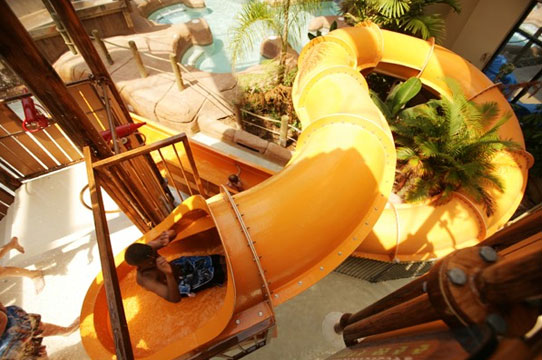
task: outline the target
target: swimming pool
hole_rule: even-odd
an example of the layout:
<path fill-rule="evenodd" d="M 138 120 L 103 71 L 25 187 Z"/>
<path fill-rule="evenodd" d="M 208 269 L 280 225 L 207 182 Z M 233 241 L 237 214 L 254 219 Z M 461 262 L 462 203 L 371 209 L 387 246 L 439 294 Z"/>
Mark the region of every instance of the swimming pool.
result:
<path fill-rule="evenodd" d="M 231 72 L 231 63 L 229 51 L 229 30 L 235 23 L 235 15 L 240 12 L 246 0 L 206 0 L 206 8 L 198 9 L 189 8 L 182 4 L 176 4 L 157 10 L 150 15 L 149 19 L 161 24 L 172 24 L 193 21 L 203 17 L 208 23 L 213 35 L 213 44 L 206 46 L 194 46 L 188 49 L 181 59 L 181 63 L 193 66 L 204 71 L 219 73 Z M 339 11 L 338 5 L 332 1 L 322 2 L 322 6 L 316 15 L 305 14 L 300 35 L 293 47 L 299 52 L 309 40 L 307 36 L 309 21 L 315 16 L 328 15 L 336 15 Z M 242 70 L 261 62 L 264 58 L 260 56 L 259 44 L 267 37 L 275 34 L 261 30 L 259 39 L 251 52 L 237 62 L 236 71 Z"/>

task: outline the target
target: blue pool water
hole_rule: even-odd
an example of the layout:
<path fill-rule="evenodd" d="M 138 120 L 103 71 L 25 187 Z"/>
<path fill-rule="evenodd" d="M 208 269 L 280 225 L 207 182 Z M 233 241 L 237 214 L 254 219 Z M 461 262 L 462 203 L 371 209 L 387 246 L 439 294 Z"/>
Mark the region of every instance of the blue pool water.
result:
<path fill-rule="evenodd" d="M 204 71 L 219 73 L 231 72 L 231 63 L 229 51 L 229 31 L 235 24 L 235 17 L 241 10 L 246 0 L 206 0 L 206 8 L 200 9 L 193 9 L 180 4 L 173 5 L 157 10 L 150 15 L 149 19 L 158 23 L 167 24 L 183 23 L 191 21 L 199 21 L 198 18 L 205 18 L 209 25 L 214 39 L 213 44 L 206 46 L 194 46 L 187 50 L 182 59 L 182 63 L 194 66 Z M 297 43 L 291 44 L 298 52 L 309 40 L 307 36 L 309 21 L 316 16 L 338 14 L 339 9 L 336 3 L 330 1 L 322 3 L 322 7 L 317 14 L 301 14 L 303 18 L 301 29 L 297 38 Z M 236 71 L 242 70 L 259 63 L 264 59 L 260 56 L 259 50 L 261 42 L 266 38 L 275 34 L 267 31 L 257 30 L 260 36 L 251 52 L 237 62 Z"/>

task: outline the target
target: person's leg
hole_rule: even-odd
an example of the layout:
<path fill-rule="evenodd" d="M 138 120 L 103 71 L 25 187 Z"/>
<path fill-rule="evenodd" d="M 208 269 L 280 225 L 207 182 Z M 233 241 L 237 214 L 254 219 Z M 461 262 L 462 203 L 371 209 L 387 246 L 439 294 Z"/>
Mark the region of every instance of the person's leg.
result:
<path fill-rule="evenodd" d="M 0 278 L 5 277 L 25 277 L 29 278 L 33 280 L 36 291 L 37 294 L 42 291 L 45 284 L 44 280 L 43 271 L 39 270 L 30 270 L 22 268 L 16 267 L 0 267 Z"/>
<path fill-rule="evenodd" d="M 43 322 L 39 325 L 42 330 L 41 336 L 45 337 L 50 336 L 62 335 L 66 336 L 72 333 L 79 328 L 80 320 L 78 316 L 71 325 L 65 327 L 53 324 Z"/>
<path fill-rule="evenodd" d="M 3 277 L 7 277 L 11 276 L 18 277 L 27 277 L 32 279 L 37 278 L 43 278 L 43 272 L 40 270 L 30 270 L 22 268 L 16 267 L 0 267 L 0 278 Z"/>
<path fill-rule="evenodd" d="M 0 258 L 1 258 L 7 254 L 10 250 L 15 249 L 21 253 L 24 253 L 24 247 L 23 247 L 18 243 L 18 239 L 17 237 L 13 237 L 10 241 L 10 242 L 0 248 Z"/>

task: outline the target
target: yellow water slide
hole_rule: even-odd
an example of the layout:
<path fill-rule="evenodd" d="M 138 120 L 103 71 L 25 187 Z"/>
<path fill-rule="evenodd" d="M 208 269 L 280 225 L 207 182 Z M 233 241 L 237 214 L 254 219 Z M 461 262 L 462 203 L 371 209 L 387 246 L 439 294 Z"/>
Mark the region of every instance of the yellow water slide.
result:
<path fill-rule="evenodd" d="M 468 91 L 473 83 L 490 84 L 481 73 L 456 55 L 439 48 L 437 55 L 430 55 L 431 43 L 368 26 L 340 29 L 327 36 L 315 38 L 303 51 L 299 60 L 299 72 L 293 88 L 293 100 L 304 130 L 299 139 L 295 156 L 281 172 L 256 186 L 235 195 L 224 192 L 206 200 L 198 196 L 187 199 L 162 223 L 138 241 L 147 243 L 168 227 L 176 226 L 179 233 L 176 240 L 161 254 L 170 260 L 181 255 L 221 253 L 226 256 L 228 271 L 226 286 L 207 290 L 178 304 L 171 304 L 135 285 L 135 270 L 123 263 L 123 254 L 119 254 L 115 260 L 135 357 L 148 359 L 186 358 L 244 331 L 263 318 L 272 317 L 274 307 L 295 296 L 324 277 L 355 251 L 374 257 L 388 257 L 394 250 L 396 236 L 379 229 L 380 215 L 389 216 L 386 204 L 393 185 L 396 159 L 392 135 L 385 119 L 370 99 L 366 82 L 360 72 L 376 69 L 401 77 L 416 75 L 423 69 L 422 80 L 426 86 L 445 96 L 450 93 L 441 77 L 451 73 L 448 66 Z M 443 233 L 461 226 L 461 231 L 480 236 L 481 222 L 485 221 L 488 233 L 505 221 L 519 201 L 525 182 L 528 161 L 523 155 L 503 153 L 497 157 L 507 173 L 507 193 L 499 195 L 498 220 L 485 219 L 477 206 L 461 196 L 451 209 L 437 212 L 447 214 L 439 224 Z M 113 336 L 109 325 L 103 281 L 100 274 L 89 289 L 83 305 L 81 331 L 84 346 L 92 359 L 114 358 Z M 424 237 L 416 238 L 415 245 L 407 246 L 411 240 L 408 236 L 399 249 L 399 255 L 436 257 L 438 242 L 428 246 Z M 515 119 L 505 124 L 506 135 L 523 144 L 519 127 Z M 491 90 L 476 96 L 477 100 L 497 97 L 497 93 Z M 394 219 L 388 219 L 383 227 L 395 228 Z M 411 232 L 407 225 L 401 220 L 404 234 Z M 412 208 L 410 218 L 415 218 L 419 208 Z M 504 100 L 498 104 L 506 110 L 508 106 Z"/>

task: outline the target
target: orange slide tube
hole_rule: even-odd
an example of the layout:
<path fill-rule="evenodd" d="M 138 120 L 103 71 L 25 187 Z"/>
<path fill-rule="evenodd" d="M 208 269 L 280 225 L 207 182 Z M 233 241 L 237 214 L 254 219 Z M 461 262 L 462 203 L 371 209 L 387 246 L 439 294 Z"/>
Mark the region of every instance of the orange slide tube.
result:
<path fill-rule="evenodd" d="M 385 248 L 390 241 L 380 239 L 375 226 L 384 212 L 393 185 L 396 159 L 392 135 L 385 119 L 369 97 L 367 85 L 360 71 L 380 66 L 388 50 L 387 39 L 397 42 L 412 38 L 383 31 L 372 25 L 362 27 L 341 29 L 328 36 L 315 38 L 303 51 L 299 59 L 299 71 L 292 94 L 296 110 L 302 122 L 304 130 L 299 139 L 296 152 L 291 160 L 281 172 L 256 186 L 233 196 L 225 192 L 206 200 L 198 196 L 187 199 L 163 222 L 138 241 L 147 242 L 169 227 L 178 226 L 178 238 L 161 254 L 170 260 L 182 254 L 223 253 L 227 259 L 228 277 L 226 286 L 207 290 L 193 298 L 184 299 L 178 304 L 170 304 L 135 285 L 135 271 L 123 262 L 123 252 L 115 260 L 135 358 L 153 359 L 184 358 L 216 343 L 227 336 L 243 331 L 254 319 L 272 317 L 274 307 L 297 295 L 324 277 L 357 249 L 365 254 L 387 256 L 392 249 Z M 90 287 L 83 305 L 81 317 L 81 334 L 85 348 L 93 359 L 108 359 L 114 357 L 113 337 L 109 325 L 103 281 L 100 274 Z M 521 156 L 502 154 L 512 169 L 512 163 L 527 161 Z M 436 92 L 446 94 L 444 82 L 434 79 Z M 509 132 L 522 136 L 516 123 L 506 125 Z M 371 246 L 358 248 L 362 242 L 367 237 Z M 473 215 L 470 211 L 460 215 L 467 220 Z M 391 63 L 389 71 L 395 74 L 394 66 L 404 66 Z M 423 240 L 417 252 L 423 256 Z M 437 59 L 429 65 L 438 68 Z M 454 65 L 443 62 L 442 67 Z"/>

